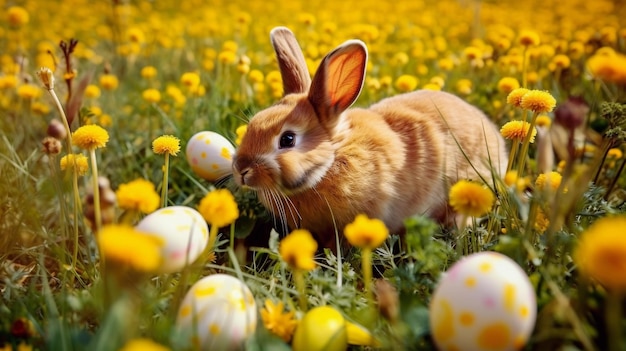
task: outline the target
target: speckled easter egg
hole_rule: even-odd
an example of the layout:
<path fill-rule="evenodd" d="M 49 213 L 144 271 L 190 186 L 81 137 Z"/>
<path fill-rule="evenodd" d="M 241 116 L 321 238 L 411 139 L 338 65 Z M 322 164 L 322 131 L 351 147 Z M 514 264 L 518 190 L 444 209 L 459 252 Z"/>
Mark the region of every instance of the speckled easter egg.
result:
<path fill-rule="evenodd" d="M 512 260 L 506 256 L 493 252 L 482 252 L 467 256 L 456 263 L 444 274 L 432 297 L 430 305 L 430 321 L 433 339 L 439 350 L 519 350 L 525 345 L 533 329 L 536 317 L 536 299 L 534 290 L 526 273 Z"/>
<path fill-rule="evenodd" d="M 179 309 L 176 324 L 179 331 L 183 337 L 188 337 L 191 346 L 201 350 L 240 350 L 246 339 L 255 332 L 257 320 L 257 312 L 255 300 L 248 287 L 238 279 L 232 276 L 224 274 L 215 274 L 201 279 L 192 286 L 185 297 Z"/>
<path fill-rule="evenodd" d="M 141 232 L 157 237 L 162 241 L 162 260 L 159 272 L 164 273 L 170 273 L 180 271 L 187 263 L 191 263 L 195 261 L 205 249 L 208 243 L 208 226 L 206 222 L 199 212 L 194 209 L 183 206 L 172 206 L 159 209 L 145 217 L 136 225 L 136 229 Z"/>
<path fill-rule="evenodd" d="M 232 157 L 235 152 L 234 146 L 224 137 L 217 133 L 210 131 L 203 131 L 192 136 L 188 142 L 186 148 L 186 157 L 193 171 L 199 176 L 210 181 L 215 181 L 232 173 Z"/>

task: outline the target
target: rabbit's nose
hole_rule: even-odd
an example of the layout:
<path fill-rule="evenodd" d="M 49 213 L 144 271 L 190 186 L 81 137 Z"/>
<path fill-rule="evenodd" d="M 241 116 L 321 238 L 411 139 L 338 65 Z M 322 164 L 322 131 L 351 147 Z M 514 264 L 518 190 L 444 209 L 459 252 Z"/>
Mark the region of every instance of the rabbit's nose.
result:
<path fill-rule="evenodd" d="M 247 185 L 246 180 L 246 175 L 250 173 L 250 168 L 247 168 L 239 172 L 240 178 L 239 176 L 238 183 L 239 181 L 241 185 Z"/>

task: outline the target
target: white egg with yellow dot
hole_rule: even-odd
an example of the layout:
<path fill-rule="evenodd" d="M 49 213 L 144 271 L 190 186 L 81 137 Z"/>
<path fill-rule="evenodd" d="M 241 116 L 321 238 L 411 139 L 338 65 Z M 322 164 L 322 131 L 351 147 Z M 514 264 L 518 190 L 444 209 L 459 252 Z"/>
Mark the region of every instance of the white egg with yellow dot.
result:
<path fill-rule="evenodd" d="M 186 147 L 186 157 L 194 173 L 206 180 L 215 181 L 232 173 L 232 157 L 235 152 L 234 146 L 224 137 L 217 133 L 210 131 L 202 131 L 192 136 L 189 140 Z"/>
<path fill-rule="evenodd" d="M 190 342 L 194 349 L 207 350 L 240 350 L 246 339 L 255 332 L 257 320 L 257 312 L 255 300 L 249 288 L 237 278 L 224 274 L 215 274 L 201 279 L 193 285 L 185 297 L 179 309 L 176 324 L 181 335 L 188 337 Z"/>
<path fill-rule="evenodd" d="M 495 252 L 481 252 L 463 258 L 453 265 L 443 276 L 432 297 L 429 309 L 432 335 L 438 349 L 442 351 L 471 350 L 519 350 L 524 347 L 534 327 L 537 309 L 535 292 L 527 275 L 518 264 L 506 256 Z"/>
<path fill-rule="evenodd" d="M 199 212 L 192 208 L 184 206 L 172 206 L 159 209 L 143 218 L 135 227 L 138 231 L 158 238 L 161 242 L 161 250 L 162 260 L 158 271 L 162 273 L 170 273 L 179 271 L 187 265 L 193 262 L 200 256 L 207 246 L 209 233 L 207 223 Z"/>

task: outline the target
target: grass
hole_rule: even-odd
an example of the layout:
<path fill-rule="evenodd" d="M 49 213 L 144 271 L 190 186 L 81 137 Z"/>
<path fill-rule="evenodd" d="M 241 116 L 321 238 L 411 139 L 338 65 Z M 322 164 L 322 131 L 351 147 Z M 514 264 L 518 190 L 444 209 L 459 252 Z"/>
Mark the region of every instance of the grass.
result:
<path fill-rule="evenodd" d="M 364 90 L 356 104 L 360 107 L 401 92 L 408 85 L 395 83 L 404 74 L 414 78 L 418 88 L 440 89 L 454 93 L 480 108 L 500 126 L 527 113 L 506 103 L 507 92 L 498 82 L 508 76 L 532 89 L 548 91 L 569 114 L 546 113 L 552 122 L 550 151 L 554 148 L 558 160 L 548 167 L 563 176 L 556 192 L 540 192 L 534 183 L 548 154 L 535 143 L 530 145 L 520 177 L 513 183 L 499 179 L 491 186 L 498 198 L 492 210 L 463 229 L 442 227 L 423 217 L 408 218 L 404 240 L 394 233 L 373 254 L 374 269 L 395 287 L 397 319 L 370 309 L 362 280 L 361 253 L 353 248 L 338 257 L 327 251 L 315 257 L 319 267 L 305 275 L 308 308 L 332 304 L 350 321 L 366 325 L 385 349 L 435 349 L 429 317 L 429 303 L 443 273 L 464 255 L 482 251 L 496 251 L 511 257 L 527 274 L 537 296 L 537 323 L 524 349 L 617 350 L 625 348 L 622 287 L 614 287 L 580 268 L 574 254 L 581 236 L 599 219 L 623 215 L 626 208 L 623 147 L 626 118 L 625 70 L 626 33 L 624 8 L 610 1 L 537 2 L 489 1 L 305 2 L 187 1 L 179 4 L 163 1 L 30 1 L 0 2 L 5 11 L 0 27 L 0 41 L 3 46 L 0 69 L 0 262 L 0 348 L 22 350 L 118 350 L 140 336 L 173 349 L 193 349 L 174 325 L 181 298 L 196 280 L 220 271 L 240 278 L 252 291 L 259 311 L 267 299 L 284 302 L 287 309 L 302 314 L 289 268 L 280 259 L 277 234 L 270 235 L 271 219 L 250 191 L 236 188 L 231 181 L 211 183 L 194 174 L 183 153 L 187 141 L 198 131 L 213 130 L 235 143 L 236 129 L 283 94 L 269 39 L 269 29 L 280 24 L 294 29 L 312 72 L 323 55 L 344 40 L 357 37 L 368 44 L 370 64 Z M 97 153 L 98 171 L 110 181 L 111 191 L 139 177 L 152 181 L 161 191 L 163 157 L 151 151 L 151 142 L 161 134 L 180 138 L 183 152 L 169 159 L 168 204 L 195 208 L 207 191 L 223 186 L 233 191 L 241 214 L 234 226 L 221 229 L 213 263 L 205 256 L 179 273 L 147 274 L 101 261 L 95 233 L 84 211 L 91 189 L 91 173 L 77 179 L 81 207 L 75 202 L 72 175 L 60 170 L 59 159 L 68 152 L 66 144 L 59 155 L 44 154 L 41 144 L 51 120 L 62 116 L 34 73 L 43 65 L 54 70 L 57 94 L 74 129 L 93 122 L 107 129 L 111 141 Z M 260 318 L 256 333 L 246 344 L 246 350 L 290 349 L 290 345 L 266 330 Z M 626 276 L 621 257 L 603 267 L 618 276 Z M 519 41 L 529 27 L 541 42 L 525 47 Z M 569 134 L 577 116 L 586 116 L 573 135 L 585 143 L 569 144 Z M 617 227 L 613 247 L 622 258 L 626 251 L 619 238 L 624 229 Z M 149 88 L 160 91 L 160 101 L 146 101 L 141 94 Z M 583 97 L 589 110 L 578 113 L 572 98 Z M 127 218 L 122 208 L 113 207 L 113 222 Z M 107 73 L 118 79 L 116 88 L 101 79 Z M 456 249 L 458 236 L 466 239 L 466 251 Z M 186 73 L 197 74 L 199 84 L 189 83 Z M 154 67 L 157 75 L 151 77 L 143 68 Z M 237 241 L 230 245 L 231 229 Z M 350 349 L 371 349 L 352 345 Z"/>

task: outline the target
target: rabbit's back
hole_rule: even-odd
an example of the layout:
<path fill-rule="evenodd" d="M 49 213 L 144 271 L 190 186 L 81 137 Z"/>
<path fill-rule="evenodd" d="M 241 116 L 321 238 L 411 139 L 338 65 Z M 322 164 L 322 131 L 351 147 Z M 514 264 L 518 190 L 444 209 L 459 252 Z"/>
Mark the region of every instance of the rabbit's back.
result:
<path fill-rule="evenodd" d="M 508 160 L 504 141 L 495 124 L 491 121 L 478 109 L 452 94 L 438 91 L 422 90 L 387 98 L 371 106 L 369 110 L 381 116 L 403 141 L 405 146 L 403 168 L 396 172 L 401 196 L 394 203 L 390 212 L 393 218 L 388 222 L 401 221 L 410 214 L 427 214 L 440 220 L 447 221 L 447 194 L 450 186 L 461 179 L 485 180 L 491 187 L 493 174 L 504 174 Z"/>

